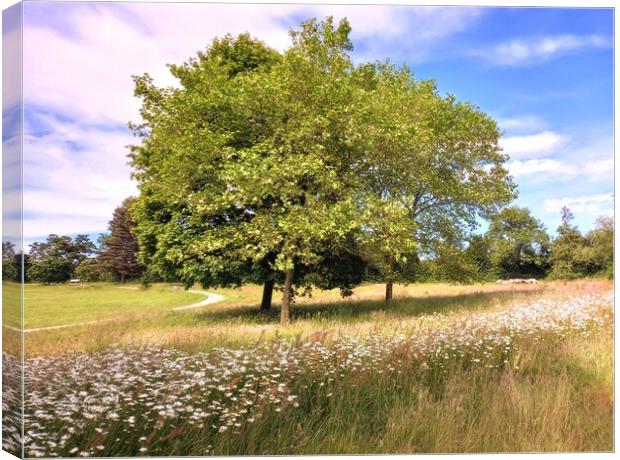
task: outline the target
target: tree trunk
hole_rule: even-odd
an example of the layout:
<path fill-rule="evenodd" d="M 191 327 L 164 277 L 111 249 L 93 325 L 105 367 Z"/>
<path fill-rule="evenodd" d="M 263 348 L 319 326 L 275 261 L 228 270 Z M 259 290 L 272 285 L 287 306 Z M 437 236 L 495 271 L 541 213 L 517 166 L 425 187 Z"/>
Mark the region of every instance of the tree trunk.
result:
<path fill-rule="evenodd" d="M 120 280 L 121 284 L 125 284 L 126 282 L 126 275 L 123 273 L 120 274 L 121 278 Z"/>
<path fill-rule="evenodd" d="M 292 291 L 292 285 L 294 273 L 294 269 L 288 269 L 285 274 L 285 281 L 284 285 L 282 302 L 281 307 L 281 324 L 286 325 L 290 324 L 290 302 Z"/>
<path fill-rule="evenodd" d="M 273 291 L 274 287 L 274 280 L 268 280 L 264 283 L 262 299 L 260 310 L 264 312 L 269 311 L 271 308 Z"/>
<path fill-rule="evenodd" d="M 386 283 L 386 285 L 385 298 L 386 302 L 391 302 L 393 298 L 393 282 L 392 280 L 388 280 Z"/>

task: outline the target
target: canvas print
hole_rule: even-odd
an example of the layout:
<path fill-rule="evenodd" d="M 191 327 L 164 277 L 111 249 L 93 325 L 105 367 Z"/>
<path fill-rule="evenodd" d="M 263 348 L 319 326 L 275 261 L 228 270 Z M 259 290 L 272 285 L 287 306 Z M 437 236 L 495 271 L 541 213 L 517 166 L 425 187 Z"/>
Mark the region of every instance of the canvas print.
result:
<path fill-rule="evenodd" d="M 613 165 L 613 9 L 390 5 L 99 2 L 41 2 L 20 2 L 3 10 L 2 449 L 18 457 L 85 457 L 570 452 L 613 452 Z"/>

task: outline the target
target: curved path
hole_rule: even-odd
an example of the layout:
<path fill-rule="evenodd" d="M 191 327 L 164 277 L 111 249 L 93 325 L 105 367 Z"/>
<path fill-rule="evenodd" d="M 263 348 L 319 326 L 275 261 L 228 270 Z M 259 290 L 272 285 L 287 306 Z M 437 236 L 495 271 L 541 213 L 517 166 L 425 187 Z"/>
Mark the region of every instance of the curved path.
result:
<path fill-rule="evenodd" d="M 226 298 L 222 295 L 205 291 L 193 290 L 189 290 L 186 292 L 197 294 L 206 295 L 206 298 L 199 302 L 184 306 L 173 307 L 169 310 L 173 311 L 179 311 L 199 308 L 220 302 Z M 24 333 L 58 329 L 81 326 L 86 325 L 103 323 L 117 320 L 120 318 L 111 318 L 75 323 L 51 326 L 26 329 L 22 329 Z M 2 326 L 14 331 L 21 332 L 21 329 L 7 325 Z M 131 288 L 120 287 L 127 289 L 133 289 Z"/>
<path fill-rule="evenodd" d="M 222 294 L 211 293 L 204 291 L 193 290 L 189 290 L 186 292 L 198 294 L 207 295 L 207 298 L 199 302 L 189 305 L 185 306 L 181 306 L 172 308 L 172 311 L 178 311 L 191 309 L 198 308 L 223 301 L 225 298 Z"/>

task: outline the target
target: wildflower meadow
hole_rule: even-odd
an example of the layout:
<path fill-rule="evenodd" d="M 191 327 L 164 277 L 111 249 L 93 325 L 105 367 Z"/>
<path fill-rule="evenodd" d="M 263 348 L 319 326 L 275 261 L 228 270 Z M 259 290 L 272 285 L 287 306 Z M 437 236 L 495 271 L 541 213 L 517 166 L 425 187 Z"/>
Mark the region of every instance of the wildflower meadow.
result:
<path fill-rule="evenodd" d="M 610 291 L 591 293 L 575 293 L 501 305 L 473 312 L 463 311 L 425 314 L 413 329 L 393 333 L 377 331 L 362 335 L 335 333 L 301 339 L 256 340 L 248 346 L 236 349 L 216 347 L 206 351 L 193 353 L 151 345 L 110 347 L 99 352 L 30 357 L 25 363 L 25 454 L 30 457 L 257 454 L 399 452 L 434 452 L 443 450 L 438 439 L 389 437 L 393 411 L 402 402 L 412 410 L 424 403 L 436 409 L 455 396 L 451 387 L 458 380 L 473 388 L 482 381 L 497 386 L 502 379 L 519 377 L 523 367 L 533 366 L 529 353 L 537 355 L 564 342 L 591 341 L 611 332 L 614 299 Z M 451 450 L 502 450 L 499 444 L 483 445 L 484 435 L 460 449 L 458 443 Z M 406 421 L 413 433 L 433 421 L 413 418 Z M 346 443 L 369 435 L 367 447 Z M 537 450 L 553 450 L 554 446 L 541 443 L 531 447 Z M 3 355 L 4 366 L 14 366 L 8 353 Z M 609 449 L 609 439 L 592 449 Z M 4 447 L 8 450 L 16 440 L 8 437 Z M 461 404 L 455 410 L 466 410 Z"/>

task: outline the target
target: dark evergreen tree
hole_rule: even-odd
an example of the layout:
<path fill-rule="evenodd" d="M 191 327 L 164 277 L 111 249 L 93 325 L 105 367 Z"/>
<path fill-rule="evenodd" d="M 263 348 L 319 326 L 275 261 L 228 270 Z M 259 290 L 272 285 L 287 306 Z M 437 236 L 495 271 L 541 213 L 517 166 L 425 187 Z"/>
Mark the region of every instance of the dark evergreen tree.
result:
<path fill-rule="evenodd" d="M 114 275 L 114 277 L 122 283 L 140 276 L 144 271 L 145 267 L 138 259 L 137 254 L 139 250 L 138 243 L 133 233 L 135 225 L 129 209 L 135 200 L 135 198 L 131 197 L 123 201 L 122 205 L 116 208 L 113 213 L 113 218 L 109 222 L 108 227 L 109 233 L 100 237 L 101 248 L 99 257 L 103 266 Z"/>

